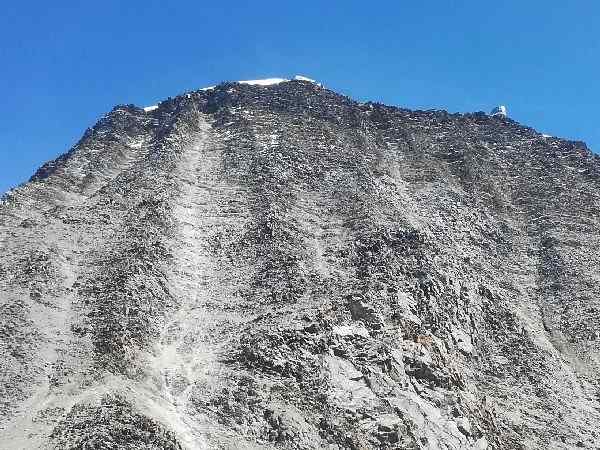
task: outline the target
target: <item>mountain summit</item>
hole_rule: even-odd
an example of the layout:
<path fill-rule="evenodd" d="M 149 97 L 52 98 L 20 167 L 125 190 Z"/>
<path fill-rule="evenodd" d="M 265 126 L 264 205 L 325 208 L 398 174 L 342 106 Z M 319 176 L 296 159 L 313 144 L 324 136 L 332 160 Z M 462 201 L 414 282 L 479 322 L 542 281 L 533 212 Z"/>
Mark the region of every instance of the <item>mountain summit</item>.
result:
<path fill-rule="evenodd" d="M 504 105 L 500 105 L 494 108 L 493 108 L 490 114 L 493 116 L 498 116 L 507 117 L 507 109 Z"/>
<path fill-rule="evenodd" d="M 121 104 L 96 123 L 69 152 L 42 166 L 27 183 L 5 195 L 0 205 L 0 447 L 4 449 L 551 449 L 600 448 L 600 397 L 600 160 L 581 143 L 545 136 L 506 117 L 409 110 L 372 103 L 359 103 L 304 79 L 273 83 L 224 83 L 169 99 L 149 108 Z"/>

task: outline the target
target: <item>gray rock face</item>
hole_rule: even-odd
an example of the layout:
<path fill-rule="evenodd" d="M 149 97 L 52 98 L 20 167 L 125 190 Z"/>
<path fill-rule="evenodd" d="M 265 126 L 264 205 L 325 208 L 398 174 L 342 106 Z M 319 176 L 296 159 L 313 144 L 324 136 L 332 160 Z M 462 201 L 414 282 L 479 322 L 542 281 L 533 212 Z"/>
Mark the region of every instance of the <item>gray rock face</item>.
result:
<path fill-rule="evenodd" d="M 0 442 L 2 449 L 498 449 L 600 449 L 598 391 L 600 380 L 600 161 L 582 143 L 545 137 L 515 122 L 480 113 L 460 115 L 437 111 L 410 111 L 372 103 L 360 104 L 302 79 L 267 86 L 227 83 L 164 101 L 155 110 L 119 105 L 94 126 L 69 153 L 43 166 L 30 181 L 5 196 L 0 207 Z"/>

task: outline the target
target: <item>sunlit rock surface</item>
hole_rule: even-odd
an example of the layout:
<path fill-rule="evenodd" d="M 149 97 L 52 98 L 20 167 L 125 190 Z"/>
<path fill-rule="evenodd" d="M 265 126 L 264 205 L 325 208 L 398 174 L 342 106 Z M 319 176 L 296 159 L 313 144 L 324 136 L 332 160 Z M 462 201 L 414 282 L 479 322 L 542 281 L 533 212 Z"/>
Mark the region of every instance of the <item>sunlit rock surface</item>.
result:
<path fill-rule="evenodd" d="M 0 209 L 0 449 L 550 449 L 599 448 L 600 308 L 600 161 L 583 144 L 542 135 L 507 118 L 480 113 L 461 115 L 437 111 L 411 111 L 372 103 L 360 104 L 303 79 L 263 85 L 228 83 L 173 98 L 145 110 L 131 105 L 116 107 L 93 127 L 70 152 L 43 166 L 29 182 L 5 196 Z"/>

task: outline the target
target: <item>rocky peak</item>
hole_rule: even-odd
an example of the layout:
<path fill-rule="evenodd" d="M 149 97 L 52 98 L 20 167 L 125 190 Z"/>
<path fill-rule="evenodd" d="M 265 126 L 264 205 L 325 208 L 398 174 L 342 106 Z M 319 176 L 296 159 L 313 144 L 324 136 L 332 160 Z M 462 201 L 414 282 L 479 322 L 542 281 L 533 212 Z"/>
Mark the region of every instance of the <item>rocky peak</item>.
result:
<path fill-rule="evenodd" d="M 227 82 L 164 100 L 151 108 L 120 104 L 94 125 L 68 153 L 44 165 L 27 183 L 12 191 L 0 205 L 1 372 L 0 441 L 5 449 L 86 448 L 204 449 L 208 448 L 373 449 L 546 449 L 598 448 L 600 361 L 599 327 L 600 161 L 582 143 L 550 138 L 510 119 L 500 120 L 484 113 L 452 114 L 445 111 L 416 111 L 373 103 L 360 103 L 303 78 L 273 82 Z"/>

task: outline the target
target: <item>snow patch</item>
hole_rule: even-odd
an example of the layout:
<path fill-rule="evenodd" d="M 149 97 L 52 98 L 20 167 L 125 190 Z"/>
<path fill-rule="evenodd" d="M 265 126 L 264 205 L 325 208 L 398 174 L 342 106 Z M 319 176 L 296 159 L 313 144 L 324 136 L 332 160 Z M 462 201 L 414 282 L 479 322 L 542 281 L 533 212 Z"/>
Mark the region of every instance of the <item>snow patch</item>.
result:
<path fill-rule="evenodd" d="M 507 110 L 506 106 L 502 105 L 500 105 L 496 107 L 492 109 L 492 110 L 490 113 L 491 116 L 496 116 L 507 117 Z"/>
<path fill-rule="evenodd" d="M 551 138 L 552 136 L 548 134 L 542 134 L 542 137 L 545 138 Z"/>
<path fill-rule="evenodd" d="M 319 87 L 323 87 L 321 83 L 319 83 L 315 80 L 301 75 L 296 75 L 293 79 L 297 81 L 304 81 L 312 83 L 318 86 Z"/>
<path fill-rule="evenodd" d="M 244 80 L 236 81 L 235 83 L 251 85 L 266 86 L 276 85 L 282 83 L 292 81 L 286 78 L 273 77 L 275 78 L 270 78 L 251 80 Z M 292 80 L 300 81 L 304 81 L 313 83 L 322 88 L 322 85 L 315 80 L 311 78 L 300 75 L 295 75 Z M 199 89 L 199 91 L 207 91 L 215 89 L 216 86 L 210 86 Z"/>
<path fill-rule="evenodd" d="M 146 112 L 150 112 L 155 110 L 158 109 L 158 105 L 153 105 L 145 107 L 142 109 Z"/>
<path fill-rule="evenodd" d="M 317 82 L 313 79 L 301 75 L 297 75 L 292 79 L 299 81 L 305 81 L 313 83 L 315 83 Z"/>
<path fill-rule="evenodd" d="M 241 84 L 258 85 L 266 86 L 279 84 L 285 82 L 291 81 L 290 79 L 282 78 L 265 78 L 267 79 L 239 81 L 237 82 Z M 321 87 L 321 84 L 316 82 L 316 80 L 300 75 L 295 75 L 292 80 L 299 81 L 304 81 L 314 83 Z"/>
<path fill-rule="evenodd" d="M 289 81 L 291 80 L 280 78 L 265 78 L 267 79 L 251 80 L 239 81 L 236 83 L 252 85 L 257 85 L 266 86 L 280 84 L 280 83 Z"/>

